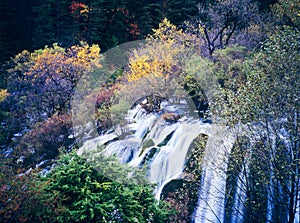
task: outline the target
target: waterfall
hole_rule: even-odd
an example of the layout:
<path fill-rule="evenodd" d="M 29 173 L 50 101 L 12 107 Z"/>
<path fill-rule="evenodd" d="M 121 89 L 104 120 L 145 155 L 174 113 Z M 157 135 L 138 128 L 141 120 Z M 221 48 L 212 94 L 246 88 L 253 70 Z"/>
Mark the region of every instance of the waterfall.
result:
<path fill-rule="evenodd" d="M 229 222 L 240 223 L 238 222 L 243 222 L 244 218 L 243 212 L 245 211 L 245 206 L 244 206 L 246 199 L 246 193 L 245 195 L 246 187 L 244 183 L 246 181 L 244 172 L 247 171 L 243 168 L 241 171 L 241 172 L 238 177 L 237 185 L 237 189 L 234 194 L 234 203 L 233 208 L 230 214 L 231 215 L 231 219 L 230 217 Z"/>
<path fill-rule="evenodd" d="M 211 222 L 218 223 L 216 222 L 224 223 L 224 212 L 226 179 L 227 163 L 227 156 L 230 152 L 233 144 L 233 138 L 228 135 L 228 131 L 224 128 L 216 126 L 211 126 L 210 131 L 208 135 L 209 136 L 206 147 L 202 167 L 202 174 L 200 187 L 199 192 L 199 198 L 194 220 L 197 223 L 207 223 Z"/>
<path fill-rule="evenodd" d="M 208 134 L 210 124 L 205 124 L 183 113 L 183 108 L 179 106 L 174 106 L 164 102 L 162 110 L 169 112 L 176 112 L 180 111 L 181 118 L 177 121 L 172 121 L 164 120 L 161 116 L 162 113 L 148 113 L 139 105 L 128 112 L 127 120 L 128 124 L 125 129 L 130 133 L 123 139 L 118 139 L 118 133 L 112 133 L 99 136 L 94 139 L 86 141 L 77 153 L 81 155 L 86 151 L 95 151 L 96 147 L 106 144 L 105 148 L 102 152 L 107 155 L 115 155 L 119 159 L 121 163 L 126 163 L 132 166 L 140 167 L 145 164 L 147 165 L 147 177 L 150 182 L 157 184 L 155 195 L 158 200 L 160 198 L 160 194 L 164 186 L 170 181 L 179 177 L 183 170 L 187 157 L 189 147 L 193 140 L 201 133 Z"/>
<path fill-rule="evenodd" d="M 159 199 L 163 188 L 171 180 L 179 178 L 182 173 L 187 157 L 188 150 L 193 140 L 201 133 L 209 136 L 203 162 L 203 172 L 197 208 L 195 215 L 195 222 L 222 222 L 224 214 L 225 185 L 226 173 L 225 157 L 232 147 L 232 141 L 226 132 L 226 128 L 221 128 L 212 124 L 204 123 L 186 114 L 180 114 L 181 118 L 177 121 L 169 121 L 162 118 L 160 113 L 148 113 L 139 105 L 130 110 L 126 119 L 128 122 L 127 128 L 123 128 L 130 132 L 125 138 L 116 140 L 118 137 L 116 133 L 112 133 L 100 136 L 92 140 L 85 142 L 83 146 L 78 150 L 78 154 L 83 154 L 84 151 L 92 151 L 96 146 L 106 144 L 105 148 L 102 152 L 107 155 L 115 155 L 123 163 L 138 167 L 147 164 L 147 177 L 150 182 L 158 185 L 154 192 L 157 199 Z M 174 112 L 185 109 L 166 103 L 162 103 L 164 107 L 162 110 Z"/>
<path fill-rule="evenodd" d="M 182 175 L 191 143 L 200 134 L 204 134 L 208 136 L 201 166 L 202 171 L 198 197 L 198 202 L 193 215 L 193 222 L 198 223 L 223 222 L 234 223 L 240 223 L 244 222 L 247 211 L 245 205 L 247 200 L 245 183 L 249 174 L 248 160 L 244 160 L 243 166 L 235 175 L 233 185 L 229 182 L 225 182 L 228 178 L 228 168 L 230 155 L 233 150 L 233 145 L 235 140 L 234 135 L 228 128 L 212 124 L 204 123 L 199 120 L 194 118 L 187 113 L 182 112 L 182 107 L 171 105 L 167 103 L 162 103 L 163 107 L 159 112 L 147 112 L 139 105 L 129 111 L 127 116 L 125 117 L 128 122 L 127 126 L 115 126 L 113 131 L 86 141 L 78 151 L 78 155 L 82 155 L 86 151 L 94 152 L 99 152 L 96 148 L 103 145 L 104 149 L 100 152 L 107 155 L 114 155 L 123 163 L 135 167 L 142 167 L 146 166 L 146 176 L 149 182 L 157 184 L 154 192 L 157 199 L 159 199 L 164 186 L 174 179 L 179 179 Z M 274 203 L 270 194 L 268 194 L 266 218 L 271 221 L 273 217 L 273 207 Z M 167 112 L 174 114 L 180 113 L 180 118 L 177 120 L 168 120 L 162 115 Z M 295 223 L 299 223 L 300 212 L 298 204 L 296 211 Z M 270 190 L 271 193 L 276 195 L 276 192 Z M 230 203 L 229 209 L 226 209 Z M 227 200 L 232 196 L 230 201 Z M 272 171 L 270 177 L 272 179 Z"/>
<path fill-rule="evenodd" d="M 178 125 L 171 138 L 168 143 L 160 148 L 160 150 L 151 163 L 149 172 L 150 172 L 149 180 L 153 183 L 158 183 L 158 186 L 156 190 L 156 196 L 158 199 L 164 185 L 173 179 L 177 179 L 182 172 L 186 160 L 188 149 L 193 140 L 201 133 L 205 133 L 206 131 L 207 125 L 201 125 L 200 122 L 192 120 L 186 120 Z"/>

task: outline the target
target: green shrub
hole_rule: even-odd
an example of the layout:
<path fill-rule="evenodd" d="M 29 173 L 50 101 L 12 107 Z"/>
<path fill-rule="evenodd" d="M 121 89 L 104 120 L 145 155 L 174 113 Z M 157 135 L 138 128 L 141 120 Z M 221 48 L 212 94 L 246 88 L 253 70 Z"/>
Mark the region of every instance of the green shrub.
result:
<path fill-rule="evenodd" d="M 42 180 L 46 182 L 44 189 L 48 194 L 54 197 L 58 195 L 61 199 L 61 205 L 65 208 L 64 212 L 56 216 L 54 220 L 58 222 L 126 222 L 130 223 L 135 222 L 141 223 L 146 222 L 160 223 L 166 222 L 171 212 L 166 206 L 165 203 L 157 201 L 152 194 L 153 187 L 148 185 L 134 183 L 135 181 L 130 179 L 126 182 L 113 181 L 102 174 L 95 169 L 103 168 L 107 169 L 113 167 L 114 171 L 120 171 L 120 178 L 126 177 L 129 172 L 118 164 L 117 161 L 111 158 L 104 158 L 99 162 L 92 166 L 84 159 L 73 153 L 61 156 L 55 168 Z"/>

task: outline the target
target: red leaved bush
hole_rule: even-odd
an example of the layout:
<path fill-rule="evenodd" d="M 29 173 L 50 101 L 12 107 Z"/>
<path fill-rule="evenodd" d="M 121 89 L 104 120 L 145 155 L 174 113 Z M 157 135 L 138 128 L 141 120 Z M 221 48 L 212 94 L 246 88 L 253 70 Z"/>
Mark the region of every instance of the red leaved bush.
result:
<path fill-rule="evenodd" d="M 45 121 L 46 122 L 36 124 L 35 127 L 22 138 L 20 143 L 18 146 L 18 155 L 21 155 L 25 157 L 24 162 L 25 167 L 27 163 L 36 163 L 43 160 L 55 158 L 59 153 L 58 149 L 61 147 L 68 147 L 73 143 L 74 139 L 70 138 L 71 130 L 72 124 L 70 115 L 53 115 L 53 116 Z"/>

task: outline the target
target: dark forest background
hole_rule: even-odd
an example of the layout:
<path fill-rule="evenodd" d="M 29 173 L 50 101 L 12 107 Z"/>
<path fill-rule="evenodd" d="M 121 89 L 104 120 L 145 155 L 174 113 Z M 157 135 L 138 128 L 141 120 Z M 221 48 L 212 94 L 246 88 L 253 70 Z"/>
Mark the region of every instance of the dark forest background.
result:
<path fill-rule="evenodd" d="M 99 44 L 102 52 L 121 43 L 144 38 L 155 28 L 164 17 L 168 18 L 174 25 L 179 25 L 197 13 L 197 3 L 206 2 L 210 0 L 155 0 L 151 1 L 143 0 L 138 1 L 134 0 L 84 0 L 80 1 L 64 0 L 1 0 L 0 23 L 0 63 L 6 61 L 12 56 L 26 49 L 30 51 L 42 48 L 46 45 L 50 45 L 55 42 L 64 47 L 68 47 L 77 43 L 81 40 L 85 41 L 90 44 L 93 43 Z M 268 10 L 270 4 L 276 3 L 276 0 L 257 0 L 262 11 Z"/>

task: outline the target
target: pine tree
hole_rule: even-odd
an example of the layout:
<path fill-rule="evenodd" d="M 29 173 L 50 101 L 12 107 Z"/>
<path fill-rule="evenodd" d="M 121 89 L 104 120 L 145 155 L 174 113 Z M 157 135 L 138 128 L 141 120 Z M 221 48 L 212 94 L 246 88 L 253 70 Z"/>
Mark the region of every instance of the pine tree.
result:
<path fill-rule="evenodd" d="M 16 34 L 17 26 L 15 19 L 16 13 L 16 8 L 12 0 L 7 0 L 9 1 L 1 1 L 0 4 L 1 4 L 0 11 L 0 46 L 0 62 L 2 62 L 7 59 L 8 59 L 10 55 L 11 57 L 13 52 L 14 54 L 16 49 L 18 44 L 17 42 L 17 38 Z"/>
<path fill-rule="evenodd" d="M 188 1 L 184 0 L 168 1 L 164 0 L 163 6 L 163 10 L 164 16 L 168 18 L 171 22 L 177 25 L 181 24 L 184 20 L 186 20 L 197 13 L 197 0 L 192 0 Z"/>
<path fill-rule="evenodd" d="M 54 7 L 55 1 L 53 0 L 38 0 L 36 4 L 32 6 L 33 14 L 35 18 L 33 23 L 34 23 L 33 35 L 32 40 L 34 50 L 35 49 L 41 48 L 46 45 L 50 45 L 55 42 L 57 42 L 57 38 L 55 28 L 55 19 L 56 21 Z"/>
<path fill-rule="evenodd" d="M 46 181 L 44 189 L 50 197 L 55 197 L 58 195 L 61 201 L 60 205 L 64 208 L 64 212 L 57 216 L 51 218 L 52 222 L 119 222 L 130 223 L 134 222 L 145 223 L 161 223 L 166 222 L 170 213 L 163 202 L 159 203 L 154 197 L 152 193 L 152 186 L 146 185 L 138 185 L 135 180 L 127 177 L 130 170 L 125 167 L 120 165 L 114 157 L 107 158 L 99 156 L 90 163 L 83 158 L 78 156 L 74 151 L 72 153 L 61 156 L 56 166 L 42 181 Z M 111 180 L 107 176 L 102 174 L 105 170 L 119 174 L 119 182 Z M 100 170 L 99 173 L 96 169 Z"/>

